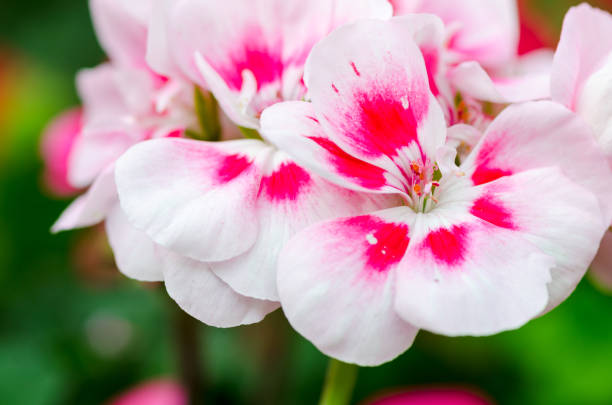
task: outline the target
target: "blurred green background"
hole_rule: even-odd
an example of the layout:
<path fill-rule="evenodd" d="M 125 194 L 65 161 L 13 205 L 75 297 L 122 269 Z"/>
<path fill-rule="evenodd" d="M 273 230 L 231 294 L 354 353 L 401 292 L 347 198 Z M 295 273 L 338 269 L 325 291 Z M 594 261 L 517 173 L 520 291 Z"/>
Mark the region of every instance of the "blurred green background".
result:
<path fill-rule="evenodd" d="M 95 39 L 85 0 L 3 0 L 0 6 L 0 404 L 46 405 L 59 404 L 103 404 L 120 392 L 149 378 L 179 375 L 175 325 L 183 318 L 159 285 L 136 283 L 121 276 L 113 267 L 111 253 L 99 228 L 52 236 L 48 229 L 68 202 L 54 199 L 46 194 L 40 180 L 42 168 L 38 144 L 41 131 L 50 118 L 67 107 L 78 104 L 73 77 L 79 68 L 95 66 L 105 58 Z M 612 299 L 585 280 L 567 302 L 551 313 L 516 331 L 485 338 L 446 338 L 421 332 L 413 348 L 389 365 L 361 370 L 355 395 L 355 403 L 382 390 L 412 386 L 448 385 L 472 387 L 486 393 L 499 404 L 612 404 Z M 225 330 L 198 325 L 203 376 L 209 403 L 248 404 L 314 404 L 318 399 L 327 359 L 289 327 L 279 311 L 258 325 Z M 532 34 L 554 46 L 565 10 L 576 1 L 540 0 L 522 3 Z"/>

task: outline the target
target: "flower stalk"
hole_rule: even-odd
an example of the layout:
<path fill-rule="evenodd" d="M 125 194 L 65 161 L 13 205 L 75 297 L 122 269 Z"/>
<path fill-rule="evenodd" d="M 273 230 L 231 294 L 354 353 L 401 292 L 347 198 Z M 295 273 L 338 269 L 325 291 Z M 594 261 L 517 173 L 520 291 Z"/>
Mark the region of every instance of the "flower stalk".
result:
<path fill-rule="evenodd" d="M 344 363 L 335 359 L 330 358 L 322 394 L 319 405 L 349 405 L 357 379 L 358 369 L 357 365 Z"/>

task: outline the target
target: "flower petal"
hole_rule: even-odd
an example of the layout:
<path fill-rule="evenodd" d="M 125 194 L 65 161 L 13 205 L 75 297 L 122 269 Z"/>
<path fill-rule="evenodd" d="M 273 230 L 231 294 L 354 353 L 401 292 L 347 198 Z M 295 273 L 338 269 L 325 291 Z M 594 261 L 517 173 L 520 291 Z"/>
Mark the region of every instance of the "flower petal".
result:
<path fill-rule="evenodd" d="M 91 13 L 97 36 L 102 46 L 113 62 L 121 65 L 142 68 L 146 68 L 145 56 L 147 33 L 147 25 L 151 8 L 149 0 L 133 0 L 129 1 L 117 0 L 90 0 Z"/>
<path fill-rule="evenodd" d="M 536 246 L 543 252 L 555 259 L 555 267 L 551 269 L 552 280 L 549 286 L 549 299 L 547 310 L 554 308 L 567 298 L 582 278 L 597 251 L 597 246 L 608 226 L 602 219 L 598 209 L 598 201 L 594 194 L 571 181 L 557 168 L 547 168 L 527 171 L 513 176 L 505 177 L 491 183 L 481 186 L 482 194 L 471 209 L 471 213 L 491 223 L 520 232 L 523 238 Z"/>
<path fill-rule="evenodd" d="M 73 229 L 91 226 L 96 224 L 102 221 L 117 202 L 116 188 L 114 178 L 114 166 L 110 165 L 97 178 L 85 194 L 77 198 L 62 214 L 52 227 L 54 233 Z"/>
<path fill-rule="evenodd" d="M 571 109 L 576 110 L 578 98 L 586 80 L 603 64 L 612 51 L 612 16 L 604 11 L 594 8 L 585 3 L 569 10 L 565 17 L 560 41 L 554 57 L 551 90 L 553 99 Z"/>
<path fill-rule="evenodd" d="M 396 315 L 393 305 L 395 292 L 396 266 L 403 256 L 408 244 L 409 227 L 404 221 L 404 215 L 410 216 L 410 209 L 403 208 L 381 211 L 371 215 L 331 221 L 311 226 L 294 237 L 284 248 L 279 259 L 278 288 L 284 312 L 293 327 L 326 354 L 343 361 L 363 365 L 377 365 L 395 358 L 410 346 L 417 332 L 416 328 L 403 321 Z"/>
<path fill-rule="evenodd" d="M 142 232 L 134 228 L 129 222 L 125 214 L 117 203 L 114 208 L 110 211 L 106 218 L 105 226 L 106 232 L 109 242 L 114 254 L 115 262 L 119 270 L 128 277 L 141 281 L 164 281 L 163 268 L 160 263 L 159 255 L 157 247 L 153 241 L 146 235 Z"/>
<path fill-rule="evenodd" d="M 411 159 L 433 156 L 437 148 L 444 144 L 445 132 L 443 113 L 429 89 L 429 81 L 422 54 L 411 38 L 413 32 L 412 19 L 397 18 L 389 21 L 364 20 L 338 29 L 315 46 L 307 62 L 305 80 L 319 120 L 328 134 L 333 134 L 332 140 L 348 153 L 368 162 L 383 165 L 389 171 L 396 170 L 393 160 L 400 155 L 409 155 Z"/>
<path fill-rule="evenodd" d="M 612 178 L 606 158 L 597 144 L 589 127 L 577 116 L 558 104 L 545 101 L 540 101 L 511 106 L 506 109 L 491 123 L 484 136 L 462 166 L 463 170 L 468 174 L 476 185 L 483 184 L 501 177 L 536 168 L 559 166 L 566 177 L 598 196 L 602 214 L 609 224 L 612 220 Z"/>
<path fill-rule="evenodd" d="M 77 86 L 84 105 L 83 128 L 72 149 L 69 158 L 68 172 L 69 180 L 74 186 L 81 187 L 88 186 L 104 168 L 111 164 L 134 143 L 146 138 L 146 131 L 136 125 L 134 116 L 139 113 L 145 113 L 150 107 L 152 96 L 152 84 L 148 75 L 139 70 L 127 69 L 118 69 L 106 63 L 93 69 L 87 69 L 80 72 L 77 78 Z"/>
<path fill-rule="evenodd" d="M 247 298 L 237 293 L 211 272 L 207 264 L 183 257 L 166 250 L 163 259 L 165 284 L 168 293 L 179 305 L 187 313 L 208 325 L 223 328 L 255 323 L 261 321 L 266 315 L 279 307 L 278 303 Z"/>
<path fill-rule="evenodd" d="M 171 4 L 159 2 L 153 14 L 158 15 L 163 12 L 167 16 L 165 22 L 157 22 L 151 28 L 157 32 L 150 36 L 155 41 L 149 49 L 149 55 L 156 65 L 162 66 L 175 63 L 190 79 L 212 91 L 229 117 L 242 126 L 257 128 L 257 119 L 264 108 L 278 101 L 301 99 L 305 92 L 302 80 L 304 62 L 313 45 L 338 25 L 360 18 L 391 17 L 391 8 L 386 0 L 312 0 L 306 3 L 298 0 L 260 0 L 248 2 L 237 0 L 228 0 L 221 5 L 215 0 L 183 0 Z M 174 62 L 160 62 L 168 53 L 168 43 L 174 44 L 170 50 Z M 167 65 L 164 70 L 172 70 Z"/>
<path fill-rule="evenodd" d="M 331 0 L 334 5 L 334 16 L 332 26 L 334 28 L 357 20 L 366 18 L 387 19 L 391 18 L 393 14 L 393 10 L 392 6 L 388 0 Z"/>
<path fill-rule="evenodd" d="M 265 153 L 269 148 L 260 141 L 246 140 L 211 143 L 191 140 L 164 138 L 140 143 L 134 146 L 118 160 L 116 173 L 117 187 L 122 207 L 135 227 L 142 230 L 157 243 L 177 253 L 197 260 L 208 261 L 227 260 L 244 252 L 252 246 L 257 238 L 258 222 L 253 216 L 260 178 L 260 170 L 254 162 L 258 154 Z"/>
<path fill-rule="evenodd" d="M 208 263 L 215 274 L 241 294 L 260 299 L 279 301 L 276 284 L 277 262 L 279 252 L 292 236 L 307 226 L 316 222 L 348 215 L 357 215 L 398 204 L 397 198 L 352 192 L 336 186 L 308 172 L 293 162 L 281 151 L 269 157 L 265 166 L 272 168 L 263 176 L 259 190 L 256 211 L 252 214 L 259 219 L 259 234 L 256 243 L 245 253 L 229 261 Z"/>
<path fill-rule="evenodd" d="M 547 284 L 550 280 L 550 269 L 554 264 L 553 259 L 547 256 L 516 232 L 472 217 L 455 204 L 438 207 L 428 214 L 419 216 L 415 222 L 409 251 L 398 267 L 395 307 L 401 317 L 416 326 L 433 332 L 451 336 L 464 335 L 485 335 L 519 327 L 538 315 L 545 308 L 548 298 Z"/>
<path fill-rule="evenodd" d="M 149 26 L 147 39 L 146 58 L 147 63 L 153 70 L 159 74 L 178 79 L 184 79 L 184 75 L 176 64 L 172 56 L 170 41 L 169 36 L 168 15 L 174 2 L 173 0 L 149 0 L 151 4 L 151 17 L 149 22 Z"/>
<path fill-rule="evenodd" d="M 342 150 L 325 132 L 315 114 L 313 104 L 308 102 L 295 101 L 279 103 L 264 110 L 261 119 L 261 132 L 264 137 L 289 154 L 298 162 L 323 177 L 343 187 L 360 191 L 395 193 L 403 189 L 401 182 L 383 168 L 358 159 Z"/>
<path fill-rule="evenodd" d="M 396 11 L 395 15 L 402 15 L 408 13 L 428 13 L 436 15 L 442 19 L 452 34 L 448 46 L 458 57 L 460 61 L 474 60 L 488 68 L 502 66 L 514 58 L 518 50 L 519 32 L 519 21 L 516 0 L 463 0 L 459 5 L 453 0 L 392 0 Z"/>
<path fill-rule="evenodd" d="M 498 103 L 515 103 L 519 102 L 550 98 L 550 75 L 542 72 L 537 72 L 529 74 L 506 77 L 492 77 L 476 62 L 471 61 L 462 63 L 449 72 L 450 79 L 456 89 L 464 94 L 480 100 Z"/>

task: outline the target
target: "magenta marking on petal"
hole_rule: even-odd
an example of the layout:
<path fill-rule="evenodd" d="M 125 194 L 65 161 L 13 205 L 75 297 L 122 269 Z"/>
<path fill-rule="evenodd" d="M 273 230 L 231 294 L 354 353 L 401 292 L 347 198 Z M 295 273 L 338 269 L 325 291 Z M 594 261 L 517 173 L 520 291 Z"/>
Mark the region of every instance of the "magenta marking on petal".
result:
<path fill-rule="evenodd" d="M 431 49 L 424 47 L 421 50 L 425 63 L 428 76 L 429 85 L 430 89 L 434 96 L 439 96 L 440 92 L 435 81 L 435 78 L 439 68 L 439 55 L 437 49 Z"/>
<path fill-rule="evenodd" d="M 244 37 L 234 49 L 229 54 L 229 59 L 219 62 L 213 60 L 209 62 L 217 71 L 232 90 L 238 91 L 242 88 L 243 80 L 242 74 L 244 70 L 248 70 L 252 72 L 257 82 L 257 90 L 260 90 L 264 85 L 280 81 L 285 68 L 283 63 L 281 54 L 282 48 L 280 45 L 271 45 L 265 42 L 265 36 L 260 27 L 251 27 L 245 31 Z"/>
<path fill-rule="evenodd" d="M 409 227 L 405 224 L 400 224 L 384 222 L 372 216 L 361 216 L 352 218 L 346 221 L 346 225 L 350 226 L 356 232 L 351 232 L 351 238 L 357 242 L 361 242 L 365 248 L 365 256 L 367 269 L 380 273 L 386 272 L 392 266 L 399 262 L 404 256 L 410 242 L 409 233 Z"/>
<path fill-rule="evenodd" d="M 470 211 L 471 214 L 488 222 L 499 227 L 516 230 L 517 227 L 513 220 L 511 212 L 499 201 L 492 195 L 484 195 L 475 201 Z"/>
<path fill-rule="evenodd" d="M 432 253 L 437 262 L 453 267 L 461 265 L 465 260 L 465 255 L 467 250 L 468 230 L 467 225 L 458 225 L 448 229 L 443 228 L 436 231 L 430 232 L 423 242 L 424 248 Z"/>
<path fill-rule="evenodd" d="M 512 175 L 513 173 L 512 171 L 486 167 L 487 166 L 478 166 L 472 176 L 472 180 L 475 185 L 485 184 L 506 176 Z"/>
<path fill-rule="evenodd" d="M 338 89 L 335 85 L 335 84 L 332 83 L 331 86 L 335 93 L 336 92 L 338 94 L 339 94 L 339 90 Z"/>
<path fill-rule="evenodd" d="M 265 194 L 271 201 L 296 201 L 305 188 L 311 184 L 311 177 L 307 171 L 292 162 L 285 162 L 272 173 L 262 178 L 259 194 Z"/>
<path fill-rule="evenodd" d="M 484 143 L 477 156 L 476 161 L 476 168 L 472 176 L 472 182 L 476 185 L 485 184 L 506 176 L 512 175 L 513 171 L 496 167 L 495 159 L 497 158 L 498 153 L 502 148 L 503 137 L 498 135 L 497 139 L 494 138 Z M 490 137 L 494 137 L 496 135 L 490 135 Z"/>
<path fill-rule="evenodd" d="M 360 71 L 357 68 L 354 62 L 350 62 L 350 64 L 353 70 L 356 75 L 356 76 L 360 77 L 361 75 Z"/>
<path fill-rule="evenodd" d="M 307 119 L 309 119 L 317 124 L 319 124 L 320 123 L 318 119 L 316 117 L 310 116 L 306 116 Z"/>
<path fill-rule="evenodd" d="M 360 152 L 367 156 L 377 157 L 383 155 L 394 157 L 402 147 L 415 143 L 420 147 L 417 130 L 429 107 L 429 96 L 424 83 L 404 92 L 398 88 L 391 88 L 358 90 L 354 95 L 356 103 L 355 108 L 343 117 L 344 125 L 343 132 L 353 140 Z"/>
<path fill-rule="evenodd" d="M 166 137 L 173 138 L 180 138 L 183 136 L 184 130 L 182 129 L 175 129 L 167 134 Z"/>
<path fill-rule="evenodd" d="M 328 157 L 329 161 L 335 168 L 338 173 L 358 184 L 363 187 L 370 189 L 376 190 L 380 189 L 387 184 L 384 170 L 378 167 L 358 159 L 350 155 L 345 152 L 333 142 L 325 138 L 317 137 L 308 137 L 313 141 L 323 148 L 329 153 Z"/>
<path fill-rule="evenodd" d="M 228 155 L 221 158 L 219 162 L 219 166 L 217 168 L 217 180 L 221 183 L 227 183 L 231 181 L 242 174 L 246 170 L 251 166 L 251 162 L 247 157 L 239 155 Z"/>

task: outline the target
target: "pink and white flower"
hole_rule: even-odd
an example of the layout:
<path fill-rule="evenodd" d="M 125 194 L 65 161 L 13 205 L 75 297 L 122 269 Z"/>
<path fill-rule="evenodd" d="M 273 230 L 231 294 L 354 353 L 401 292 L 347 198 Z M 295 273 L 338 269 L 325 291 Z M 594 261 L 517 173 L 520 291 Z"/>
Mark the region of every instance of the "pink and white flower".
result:
<path fill-rule="evenodd" d="M 485 335 L 519 327 L 559 303 L 572 291 L 596 253 L 596 246 L 612 217 L 610 168 L 584 122 L 564 107 L 543 100 L 509 107 L 492 122 L 483 137 L 459 167 L 455 166 L 455 151 L 446 145 L 446 128 L 442 111 L 431 92 L 425 62 L 417 45 L 411 39 L 412 21 L 401 17 L 386 21 L 364 21 L 338 29 L 314 47 L 306 65 L 305 81 L 312 103 L 298 101 L 278 104 L 266 109 L 262 116 L 262 133 L 308 169 L 346 188 L 402 198 L 403 202 L 392 208 L 315 224 L 296 234 L 280 253 L 278 273 L 278 291 L 284 311 L 293 327 L 329 356 L 363 365 L 376 365 L 390 360 L 408 348 L 419 328 L 447 335 Z"/>
<path fill-rule="evenodd" d="M 67 209 L 53 227 L 54 232 L 92 225 L 105 220 L 106 231 L 118 268 L 129 277 L 144 281 L 165 281 L 168 292 L 186 311 L 209 324 L 222 327 L 257 322 L 279 305 L 271 302 L 256 300 L 240 295 L 208 270 L 188 259 L 158 245 L 145 234 L 131 225 L 119 203 L 115 181 L 115 162 L 130 146 L 150 139 L 179 137 L 185 129 L 195 126 L 197 121 L 192 104 L 193 86 L 182 79 L 168 78 L 153 72 L 146 64 L 146 41 L 151 1 L 143 0 L 128 4 L 117 0 L 94 0 L 91 4 L 94 19 L 101 41 L 112 59 L 109 63 L 81 73 L 78 78 L 78 88 L 84 103 L 85 125 L 70 155 L 69 175 L 73 184 L 90 188 Z"/>
<path fill-rule="evenodd" d="M 118 160 L 116 171 L 116 180 L 122 208 L 135 228 L 173 255 L 165 258 L 169 271 L 164 273 L 165 284 L 173 298 L 188 312 L 206 323 L 220 325 L 208 319 L 223 305 L 199 289 L 198 278 L 216 278 L 251 305 L 253 315 L 247 320 L 252 323 L 278 307 L 276 280 L 276 264 L 278 253 L 286 241 L 298 231 L 315 222 L 348 214 L 352 215 L 387 206 L 392 198 L 375 198 L 336 186 L 299 166 L 284 153 L 264 140 L 246 139 L 212 143 L 185 139 L 159 139 L 134 146 Z M 149 59 L 156 68 L 168 72 L 176 72 L 211 90 L 229 117 L 239 125 L 253 129 L 259 128 L 259 115 L 264 108 L 279 101 L 304 98 L 305 90 L 302 80 L 304 61 L 313 44 L 341 23 L 363 17 L 389 17 L 392 9 L 386 1 L 323 0 L 310 2 L 279 0 L 252 1 L 232 0 L 227 2 L 183 0 L 176 2 L 158 2 L 151 37 L 159 41 L 149 46 Z"/>
<path fill-rule="evenodd" d="M 284 100 L 296 100 L 304 97 L 306 90 L 302 82 L 303 66 L 312 46 L 336 27 L 359 18 L 389 18 L 393 12 L 387 0 L 311 0 L 307 2 L 291 0 L 230 0 L 220 3 L 215 0 L 181 0 L 177 1 L 159 0 L 154 15 L 151 35 L 154 39 L 150 45 L 148 58 L 154 68 L 163 72 L 179 72 L 196 83 L 211 90 L 232 120 L 242 127 L 257 129 L 259 116 L 265 107 Z"/>
<path fill-rule="evenodd" d="M 80 72 L 77 79 L 77 87 L 83 103 L 82 128 L 71 146 L 66 162 L 68 183 L 77 188 L 90 188 L 70 206 L 54 226 L 55 231 L 70 229 L 92 225 L 104 219 L 117 201 L 113 177 L 113 167 L 115 160 L 133 144 L 154 137 L 177 136 L 196 119 L 187 112 L 187 107 L 169 109 L 166 102 L 162 107 L 157 101 L 168 81 L 144 67 L 149 0 L 141 0 L 127 4 L 116 0 L 92 0 L 91 6 L 94 23 L 97 28 L 101 42 L 111 57 L 111 62 Z"/>
<path fill-rule="evenodd" d="M 565 17 L 560 41 L 554 57 L 551 88 L 553 100 L 578 113 L 592 128 L 599 144 L 612 166 L 612 15 L 602 10 L 593 8 L 587 4 L 582 4 L 569 10 Z M 612 262 L 609 258 L 612 254 L 612 232 L 607 232 L 593 266 L 595 277 L 605 284 L 610 284 L 612 277 L 605 273 L 612 274 Z"/>

